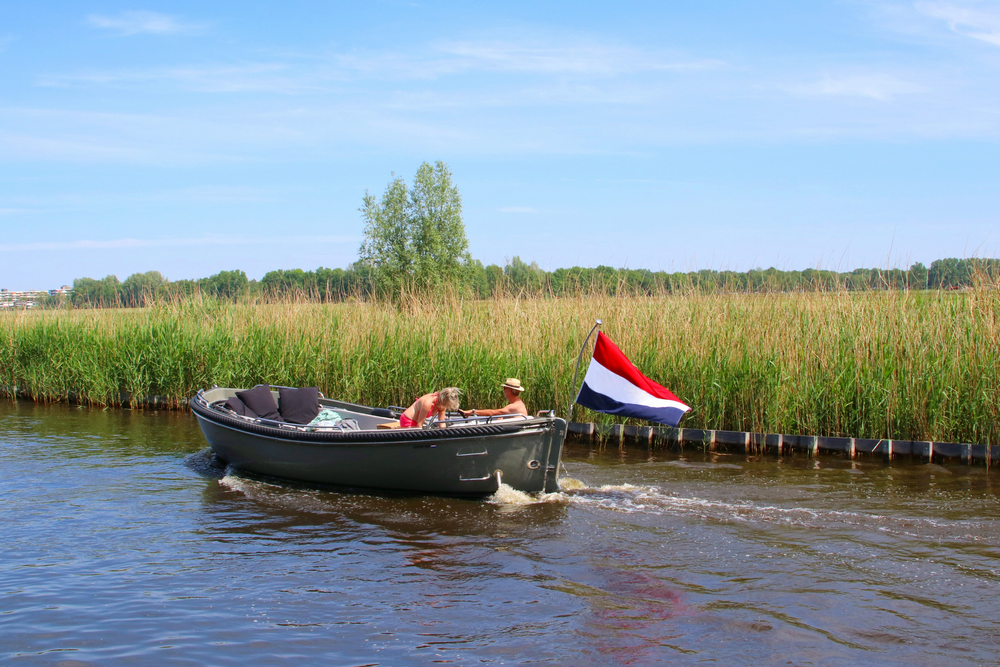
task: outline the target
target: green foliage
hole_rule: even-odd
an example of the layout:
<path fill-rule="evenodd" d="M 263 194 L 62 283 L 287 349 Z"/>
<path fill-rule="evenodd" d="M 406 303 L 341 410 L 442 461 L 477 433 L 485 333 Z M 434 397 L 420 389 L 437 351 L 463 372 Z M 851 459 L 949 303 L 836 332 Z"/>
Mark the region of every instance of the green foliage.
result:
<path fill-rule="evenodd" d="M 115 275 L 109 275 L 99 281 L 89 278 L 82 278 L 74 280 L 73 289 L 73 305 L 79 307 L 109 307 L 121 305 L 120 292 L 121 283 Z"/>
<path fill-rule="evenodd" d="M 159 271 L 150 271 L 145 273 L 135 273 L 128 277 L 120 286 L 118 291 L 120 300 L 126 307 L 140 307 L 153 304 L 167 282 Z"/>
<path fill-rule="evenodd" d="M 248 292 L 250 283 L 245 273 L 241 270 L 224 271 L 199 281 L 198 286 L 203 293 L 219 298 L 232 300 Z"/>
<path fill-rule="evenodd" d="M 466 277 L 466 268 L 471 259 L 468 250 L 468 242 L 462 217 L 462 202 L 458 189 L 452 182 L 451 172 L 443 162 L 437 161 L 433 167 L 425 162 L 418 168 L 410 195 L 410 209 L 415 259 L 415 276 L 417 283 L 438 286 L 442 284 L 460 284 Z"/>
<path fill-rule="evenodd" d="M 434 166 L 424 163 L 417 169 L 412 188 L 408 188 L 403 178 L 394 177 L 379 200 L 366 191 L 360 210 L 365 222 L 364 239 L 359 249 L 359 264 L 372 270 L 378 293 L 389 296 L 397 295 L 407 289 L 424 290 L 438 288 L 444 285 L 462 289 L 468 285 L 472 276 L 467 240 L 461 214 L 461 197 L 446 164 L 439 161 Z"/>

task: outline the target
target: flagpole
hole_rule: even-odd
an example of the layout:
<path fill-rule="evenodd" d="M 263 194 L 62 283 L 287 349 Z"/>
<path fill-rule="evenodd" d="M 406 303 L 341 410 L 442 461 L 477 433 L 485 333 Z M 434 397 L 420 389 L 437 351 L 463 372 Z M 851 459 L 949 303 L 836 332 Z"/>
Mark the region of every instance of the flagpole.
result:
<path fill-rule="evenodd" d="M 577 387 L 577 383 L 579 368 L 583 353 L 589 339 L 596 329 L 602 325 L 603 323 L 601 319 L 595 319 L 595 324 L 590 331 L 581 347 L 576 366 L 572 387 L 577 389 L 577 395 L 571 395 L 569 407 L 567 413 L 567 423 L 571 421 L 572 415 L 572 409 L 579 391 Z"/>

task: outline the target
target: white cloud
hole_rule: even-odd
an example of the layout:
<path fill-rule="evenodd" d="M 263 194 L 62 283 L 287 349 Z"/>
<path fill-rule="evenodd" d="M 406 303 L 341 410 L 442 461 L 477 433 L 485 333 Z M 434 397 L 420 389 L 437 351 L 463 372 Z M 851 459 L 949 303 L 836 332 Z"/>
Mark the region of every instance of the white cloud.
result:
<path fill-rule="evenodd" d="M 188 34 L 200 31 L 205 27 L 199 24 L 183 23 L 173 17 L 149 11 L 127 11 L 115 16 L 89 15 L 86 22 L 93 27 L 109 30 L 121 35 L 132 35 L 145 33 L 152 34 Z"/>
<path fill-rule="evenodd" d="M 236 238 L 231 236 L 161 239 L 134 239 L 128 238 L 99 241 L 83 240 L 60 242 L 43 242 L 12 244 L 0 244 L 0 252 L 52 251 L 57 250 L 87 250 L 189 246 L 219 246 L 277 244 L 283 245 L 355 243 L 360 240 L 360 236 L 347 235 L 345 236 L 310 236 L 251 238 Z"/>
<path fill-rule="evenodd" d="M 508 213 L 523 214 L 534 214 L 539 212 L 538 209 L 532 207 L 514 206 L 504 207 L 499 209 L 500 212 Z"/>
<path fill-rule="evenodd" d="M 907 82 L 886 74 L 858 74 L 841 76 L 826 76 L 813 83 L 795 87 L 793 91 L 808 95 L 865 98 L 885 102 L 892 101 L 897 95 L 924 93 L 928 90 L 923 86 Z"/>
<path fill-rule="evenodd" d="M 994 5 L 987 9 L 983 9 L 982 3 L 973 3 L 959 4 L 939 2 L 917 2 L 914 7 L 921 13 L 929 17 L 945 21 L 953 32 L 968 37 L 986 42 L 1000 47 L 1000 9 Z"/>

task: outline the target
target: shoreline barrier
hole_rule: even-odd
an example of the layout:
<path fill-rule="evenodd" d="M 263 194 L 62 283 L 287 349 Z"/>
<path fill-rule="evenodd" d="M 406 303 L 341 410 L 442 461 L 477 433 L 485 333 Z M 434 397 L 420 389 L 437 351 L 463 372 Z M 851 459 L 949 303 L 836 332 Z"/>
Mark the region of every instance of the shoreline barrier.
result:
<path fill-rule="evenodd" d="M 784 456 L 799 453 L 814 457 L 821 455 L 838 455 L 853 459 L 860 456 L 879 457 L 886 461 L 906 457 L 934 463 L 992 466 L 994 461 L 1000 461 L 1000 445 L 858 438 L 847 437 L 749 433 L 733 431 L 576 422 L 568 422 L 566 440 L 578 442 L 616 443 L 621 450 L 627 445 L 651 450 L 715 452 L 729 454 Z M 159 396 L 149 396 L 137 399 L 125 392 L 106 404 L 111 407 L 158 409 L 188 409 L 187 399 L 180 401 Z M 36 398 L 23 388 L 0 387 L 0 396 L 46 403 L 44 398 Z M 70 392 L 59 400 L 49 401 L 99 405 L 94 402 L 80 399 L 75 392 Z"/>
<path fill-rule="evenodd" d="M 897 458 L 907 457 L 927 462 L 970 465 L 983 464 L 990 468 L 994 461 L 1000 461 L 1000 445 L 821 436 L 770 434 L 714 430 L 571 422 L 568 426 L 567 440 L 578 442 L 597 442 L 606 445 L 616 443 L 621 450 L 627 445 L 643 447 L 649 450 L 712 452 L 731 454 L 784 456 L 796 453 L 814 457 L 821 455 L 837 455 L 852 459 L 860 456 L 879 457 L 887 461 Z"/>

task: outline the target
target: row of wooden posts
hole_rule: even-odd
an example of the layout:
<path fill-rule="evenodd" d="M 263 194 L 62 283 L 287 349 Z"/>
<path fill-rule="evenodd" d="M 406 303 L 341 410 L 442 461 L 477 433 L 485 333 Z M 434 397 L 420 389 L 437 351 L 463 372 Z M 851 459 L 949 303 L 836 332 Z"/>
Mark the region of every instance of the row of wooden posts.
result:
<path fill-rule="evenodd" d="M 780 456 L 798 453 L 813 456 L 832 454 L 854 458 L 861 455 L 879 457 L 889 460 L 899 457 L 910 457 L 930 462 L 990 466 L 993 461 L 1000 461 L 1000 445 L 972 444 L 882 439 L 772 434 L 680 428 L 570 422 L 568 426 L 568 440 L 580 442 L 595 442 L 605 446 L 638 446 L 653 449 L 749 454 L 771 454 Z"/>

